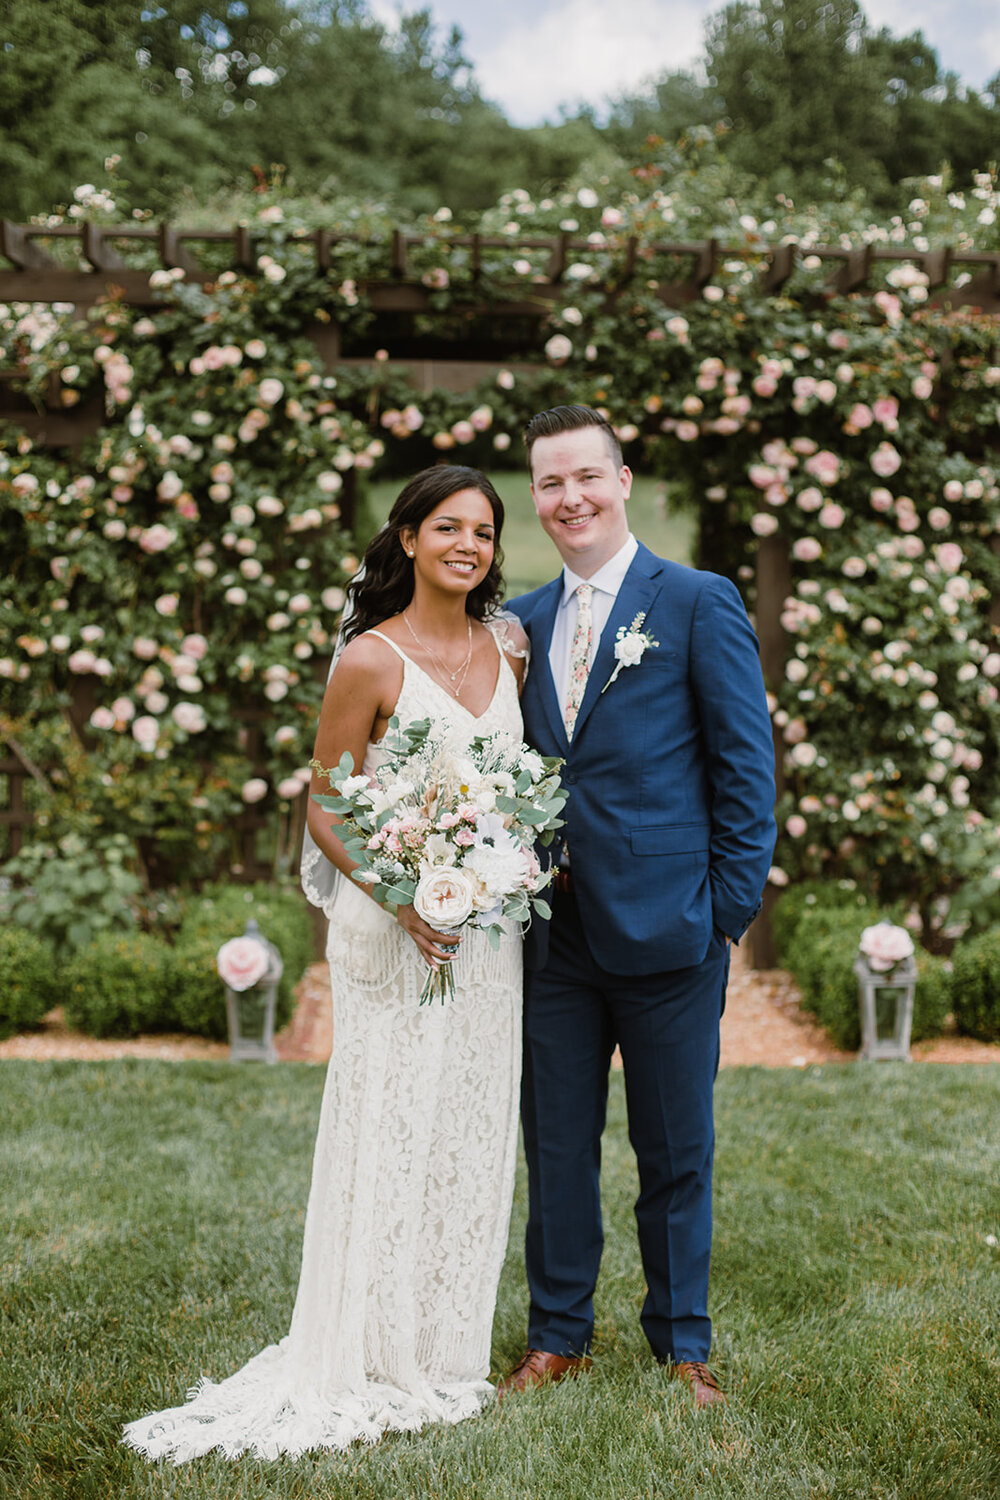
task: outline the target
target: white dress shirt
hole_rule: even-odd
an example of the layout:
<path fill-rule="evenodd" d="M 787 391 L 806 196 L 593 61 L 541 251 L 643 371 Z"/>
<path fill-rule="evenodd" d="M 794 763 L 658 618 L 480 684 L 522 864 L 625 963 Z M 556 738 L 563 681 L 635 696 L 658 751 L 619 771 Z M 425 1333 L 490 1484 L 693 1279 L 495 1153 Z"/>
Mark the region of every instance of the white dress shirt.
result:
<path fill-rule="evenodd" d="M 578 606 L 576 590 L 581 583 L 589 583 L 594 589 L 592 600 L 592 635 L 589 666 L 593 665 L 602 632 L 612 611 L 618 592 L 638 549 L 637 539 L 630 532 L 627 540 L 620 550 L 589 578 L 581 578 L 564 565 L 563 572 L 563 594 L 556 616 L 549 652 L 549 661 L 560 705 L 564 704 L 567 697 L 571 648 L 576 627 Z"/>

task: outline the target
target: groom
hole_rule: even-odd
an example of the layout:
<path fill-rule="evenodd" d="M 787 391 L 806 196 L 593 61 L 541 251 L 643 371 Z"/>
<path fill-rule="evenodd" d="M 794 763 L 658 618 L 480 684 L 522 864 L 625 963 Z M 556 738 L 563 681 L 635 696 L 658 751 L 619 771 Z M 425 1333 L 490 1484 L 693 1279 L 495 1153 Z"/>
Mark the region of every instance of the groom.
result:
<path fill-rule="evenodd" d="M 647 1293 L 640 1320 L 655 1356 L 689 1386 L 699 1407 L 726 1401 L 707 1363 L 712 1333 L 707 1308 L 712 1219 L 713 1095 L 731 940 L 739 940 L 758 910 L 775 838 L 772 738 L 755 638 L 736 588 L 725 579 L 659 559 L 631 536 L 625 512 L 632 479 L 611 426 L 589 407 L 568 405 L 535 415 L 525 433 L 535 510 L 565 563 L 558 579 L 512 603 L 531 642 L 532 658 L 522 703 L 526 738 L 543 753 L 565 757 L 565 843 L 552 889 L 552 921 L 533 924 L 528 937 L 522 1118 L 529 1177 L 526 1262 L 530 1293 L 528 1352 L 499 1388 L 502 1395 L 589 1368 L 594 1294 L 602 1248 L 599 1172 L 610 1058 L 617 1043 L 624 1064 L 630 1139 L 638 1160 L 640 1191 L 635 1208 Z"/>

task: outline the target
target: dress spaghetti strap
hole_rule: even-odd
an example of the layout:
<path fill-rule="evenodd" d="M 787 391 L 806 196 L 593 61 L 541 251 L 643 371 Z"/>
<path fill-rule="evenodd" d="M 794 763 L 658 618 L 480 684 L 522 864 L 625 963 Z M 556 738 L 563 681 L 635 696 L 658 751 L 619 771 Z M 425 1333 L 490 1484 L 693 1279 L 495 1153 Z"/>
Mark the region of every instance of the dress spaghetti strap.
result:
<path fill-rule="evenodd" d="M 411 660 L 394 641 L 377 629 L 371 629 L 366 633 L 372 635 L 386 642 L 400 658 L 405 663 Z"/>

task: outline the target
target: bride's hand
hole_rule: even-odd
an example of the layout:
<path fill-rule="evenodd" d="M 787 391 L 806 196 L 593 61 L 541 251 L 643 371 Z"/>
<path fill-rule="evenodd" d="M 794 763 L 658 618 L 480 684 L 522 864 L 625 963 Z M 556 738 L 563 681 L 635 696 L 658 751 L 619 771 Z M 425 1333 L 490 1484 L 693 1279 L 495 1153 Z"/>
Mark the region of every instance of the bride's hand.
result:
<path fill-rule="evenodd" d="M 444 935 L 432 928 L 417 914 L 412 905 L 402 905 L 396 908 L 396 918 L 399 924 L 413 940 L 428 966 L 436 969 L 454 957 L 461 938 L 459 934 Z"/>

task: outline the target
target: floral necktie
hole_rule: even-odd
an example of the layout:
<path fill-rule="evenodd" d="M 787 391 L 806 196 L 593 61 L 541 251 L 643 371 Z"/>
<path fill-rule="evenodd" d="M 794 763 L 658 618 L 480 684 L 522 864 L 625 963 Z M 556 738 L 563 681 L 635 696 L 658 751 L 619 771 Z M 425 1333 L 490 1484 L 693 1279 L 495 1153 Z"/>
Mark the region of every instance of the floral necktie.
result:
<path fill-rule="evenodd" d="M 584 582 L 576 588 L 577 608 L 577 620 L 571 647 L 567 694 L 564 710 L 564 718 L 568 739 L 572 739 L 578 712 L 585 692 L 590 666 L 590 655 L 592 640 L 592 604 L 593 586 Z"/>

